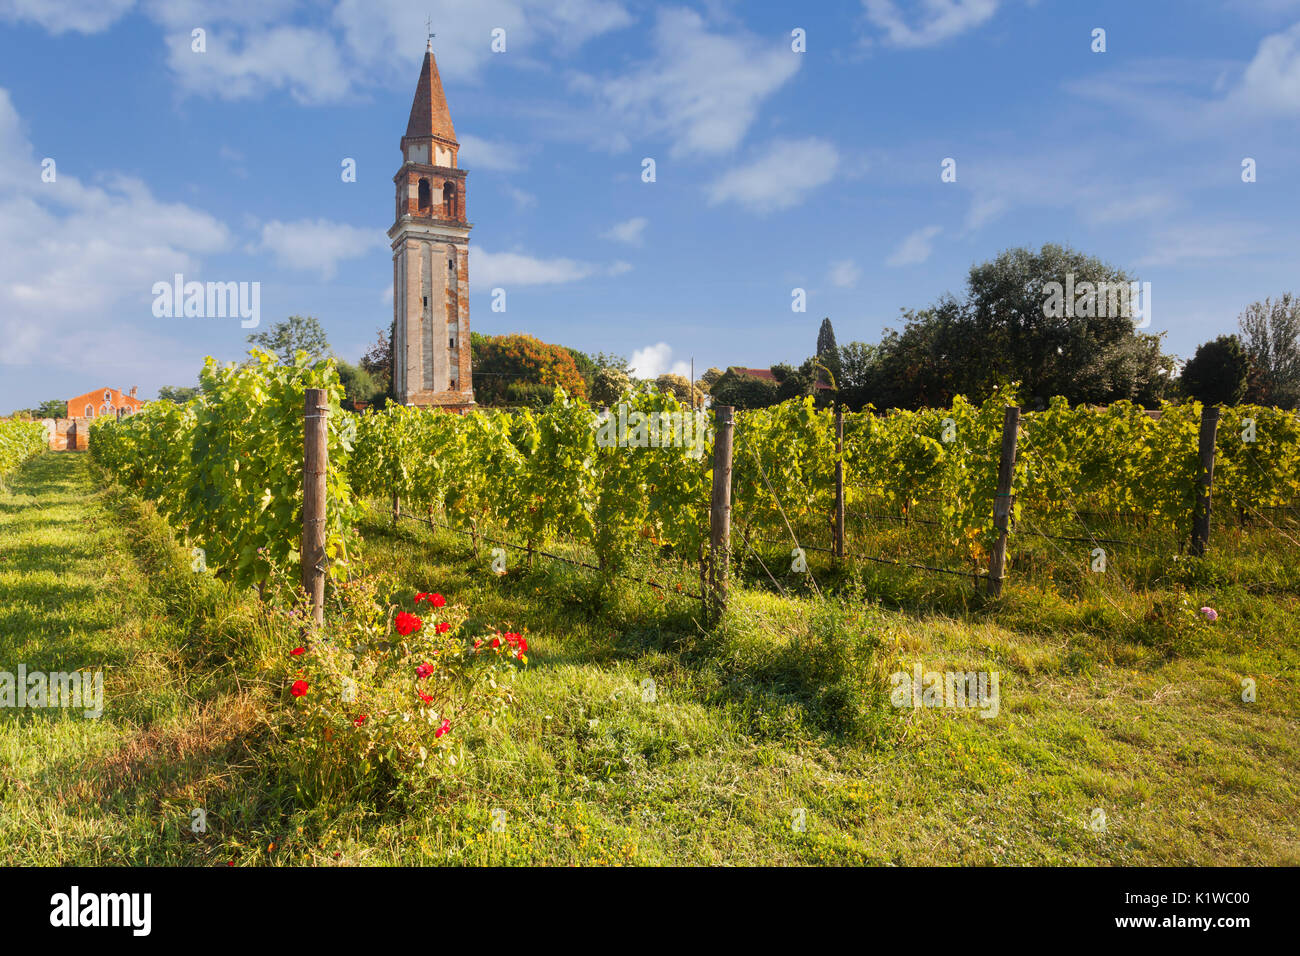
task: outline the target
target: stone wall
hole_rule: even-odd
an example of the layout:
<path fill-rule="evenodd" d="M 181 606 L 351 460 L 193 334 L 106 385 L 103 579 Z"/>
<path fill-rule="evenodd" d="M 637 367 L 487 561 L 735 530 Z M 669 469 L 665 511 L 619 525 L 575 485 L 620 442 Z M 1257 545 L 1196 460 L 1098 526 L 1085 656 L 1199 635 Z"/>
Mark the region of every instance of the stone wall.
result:
<path fill-rule="evenodd" d="M 89 446 L 89 434 L 90 420 L 83 417 L 75 418 L 43 419 L 41 423 L 46 429 L 48 445 L 51 450 L 86 450 Z"/>

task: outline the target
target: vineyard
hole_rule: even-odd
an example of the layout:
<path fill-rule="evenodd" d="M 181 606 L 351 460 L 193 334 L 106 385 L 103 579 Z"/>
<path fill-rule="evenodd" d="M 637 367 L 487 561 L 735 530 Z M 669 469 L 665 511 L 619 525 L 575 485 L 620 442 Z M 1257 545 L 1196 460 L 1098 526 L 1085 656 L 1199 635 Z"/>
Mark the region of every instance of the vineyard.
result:
<path fill-rule="evenodd" d="M 104 672 L 103 720 L 0 714 L 0 850 L 11 860 L 203 864 L 617 863 L 1293 863 L 1300 859 L 1293 821 L 1300 767 L 1296 685 L 1298 429 L 1295 416 L 1263 408 L 1222 408 L 1216 423 L 1197 406 L 1050 407 L 1014 415 L 1014 394 L 922 412 L 840 414 L 800 401 L 735 415 L 707 412 L 708 432 L 668 394 L 634 391 L 607 414 L 561 393 L 545 409 L 448 414 L 404 408 L 346 413 L 335 367 L 259 356 L 241 366 L 206 365 L 199 398 L 93 426 L 90 455 L 47 453 L 28 458 L 0 487 L 0 639 L 15 661 Z M 913 671 L 999 676 L 998 711 L 896 704 L 890 686 Z M 727 601 L 717 601 L 718 514 L 729 520 Z M 990 598 L 1000 541 L 1007 587 Z M 323 574 L 323 627 L 307 579 Z M 1204 558 L 1193 554 L 1202 517 L 1210 527 Z M 209 811 L 207 833 L 190 830 L 194 807 Z"/>
<path fill-rule="evenodd" d="M 38 422 L 11 420 L 0 420 L 0 479 L 17 468 L 21 464 L 47 447 L 45 428 Z"/>
<path fill-rule="evenodd" d="M 397 406 L 358 415 L 341 412 L 338 378 L 330 364 L 280 366 L 262 354 L 254 365 L 222 367 L 211 361 L 202 373 L 203 397 L 183 407 L 160 401 L 128 420 L 96 424 L 91 451 L 97 461 L 151 500 L 214 570 L 239 584 L 282 585 L 296 578 L 302 523 L 303 399 L 309 387 L 328 394 L 327 564 L 333 578 L 343 579 L 359 516 L 377 507 L 465 535 L 474 546 L 561 558 L 607 575 L 651 561 L 664 587 L 688 593 L 699 577 L 710 532 L 710 496 L 715 464 L 710 434 L 701 443 L 681 440 L 682 408 L 672 396 L 651 390 L 626 395 L 616 411 L 624 439 L 601 441 L 608 416 L 561 392 L 542 412 L 485 409 L 462 417 Z M 1203 471 L 1198 453 L 1199 405 L 1166 405 L 1155 415 L 1126 402 L 1098 410 L 1057 401 L 1045 410 L 1022 413 L 1009 492 L 1013 576 L 1018 536 L 1049 542 L 1081 571 L 1096 570 L 1097 553 L 1134 542 L 1104 535 L 1139 527 L 1146 551 L 1158 550 L 1171 560 L 1187 549 Z M 850 530 L 840 548 L 845 557 L 980 578 L 998 537 L 995 515 L 1005 409 L 1016 395 L 1003 392 L 976 406 L 959 398 L 950 409 L 844 414 L 842 423 L 843 513 Z M 732 469 L 732 549 L 758 580 L 785 590 L 786 564 L 805 564 L 807 551 L 835 554 L 837 436 L 835 414 L 806 399 L 736 415 Z M 1300 417 L 1277 409 L 1242 406 L 1223 410 L 1214 442 L 1214 515 L 1276 532 L 1280 541 L 1294 543 L 1295 500 L 1300 499 Z M 674 421 L 677 433 L 650 424 Z"/>

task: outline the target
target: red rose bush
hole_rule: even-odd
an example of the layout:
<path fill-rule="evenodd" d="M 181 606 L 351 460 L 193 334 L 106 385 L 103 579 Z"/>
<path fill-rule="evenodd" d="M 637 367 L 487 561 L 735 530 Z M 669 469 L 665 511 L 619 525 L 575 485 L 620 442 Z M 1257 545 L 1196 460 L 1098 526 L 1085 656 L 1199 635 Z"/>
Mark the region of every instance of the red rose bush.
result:
<path fill-rule="evenodd" d="M 377 799 L 414 790 L 449 772 L 464 758 L 472 727 L 492 720 L 513 702 L 512 680 L 515 670 L 527 664 L 528 641 L 524 635 L 485 628 L 441 594 L 420 592 L 391 604 L 379 600 L 381 585 L 369 578 L 339 585 L 322 637 L 284 653 L 281 666 L 285 721 L 279 729 L 281 746 L 287 751 L 278 765 L 288 768 L 299 800 L 315 803 L 366 789 Z"/>

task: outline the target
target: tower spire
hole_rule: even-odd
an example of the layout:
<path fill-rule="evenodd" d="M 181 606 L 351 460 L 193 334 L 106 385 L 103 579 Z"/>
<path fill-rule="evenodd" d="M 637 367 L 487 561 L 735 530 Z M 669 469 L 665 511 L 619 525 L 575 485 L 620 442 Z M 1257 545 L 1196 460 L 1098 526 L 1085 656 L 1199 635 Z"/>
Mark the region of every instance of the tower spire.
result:
<path fill-rule="evenodd" d="M 406 137 L 432 137 L 450 144 L 458 144 L 431 45 L 432 37 L 430 33 L 429 45 L 424 58 L 409 118 Z"/>

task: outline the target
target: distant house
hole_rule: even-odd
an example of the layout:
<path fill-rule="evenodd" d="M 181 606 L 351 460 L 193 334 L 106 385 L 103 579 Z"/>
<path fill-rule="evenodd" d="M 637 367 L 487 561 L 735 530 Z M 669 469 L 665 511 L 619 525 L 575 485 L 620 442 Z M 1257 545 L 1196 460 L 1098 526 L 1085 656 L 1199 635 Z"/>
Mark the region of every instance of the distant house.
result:
<path fill-rule="evenodd" d="M 138 412 L 145 403 L 137 397 L 137 386 L 132 386 L 128 394 L 113 388 L 98 389 L 68 400 L 67 405 L 67 418 L 72 419 L 83 419 L 92 420 L 107 416 L 120 417 Z"/>
<path fill-rule="evenodd" d="M 731 366 L 726 370 L 736 375 L 742 375 L 760 379 L 774 383 L 778 382 L 769 368 L 750 368 L 735 366 Z"/>

